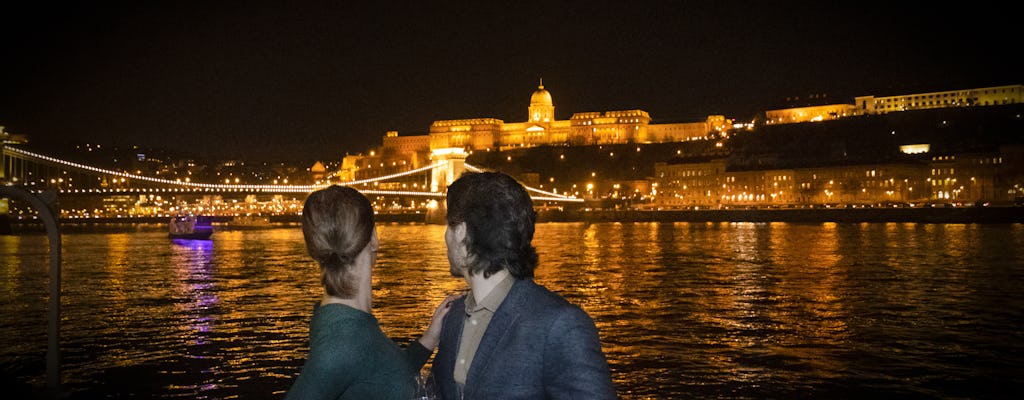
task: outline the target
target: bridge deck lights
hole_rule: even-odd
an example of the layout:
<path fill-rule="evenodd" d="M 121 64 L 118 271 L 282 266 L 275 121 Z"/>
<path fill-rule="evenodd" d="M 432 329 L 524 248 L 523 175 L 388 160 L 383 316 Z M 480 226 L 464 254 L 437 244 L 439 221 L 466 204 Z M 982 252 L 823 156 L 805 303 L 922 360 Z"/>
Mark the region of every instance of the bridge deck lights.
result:
<path fill-rule="evenodd" d="M 157 188 L 124 188 L 65 189 L 66 193 L 187 193 L 224 191 L 231 192 L 240 192 L 253 191 L 261 193 L 308 193 L 332 185 L 329 181 L 312 185 L 241 185 L 196 183 L 187 178 L 183 181 L 155 178 L 119 171 L 113 171 L 62 160 L 9 146 L 3 150 L 25 157 L 74 169 L 105 175 L 119 177 L 120 182 L 125 182 L 129 179 L 169 186 Z M 441 177 L 445 185 L 456 178 L 449 175 L 456 167 L 478 172 L 483 170 L 464 163 L 469 154 L 462 147 L 436 149 L 432 152 L 433 164 L 404 172 L 356 181 L 337 183 L 345 186 L 366 185 L 431 170 L 436 174 L 444 172 Z M 432 184 L 429 191 L 363 190 L 371 194 L 409 196 L 422 196 L 436 198 L 445 196 L 440 189 Z M 534 196 L 534 200 L 579 202 L 581 199 L 526 186 L 527 190 L 539 193 L 544 196 Z M 416 183 L 412 186 L 417 189 L 420 185 Z"/>

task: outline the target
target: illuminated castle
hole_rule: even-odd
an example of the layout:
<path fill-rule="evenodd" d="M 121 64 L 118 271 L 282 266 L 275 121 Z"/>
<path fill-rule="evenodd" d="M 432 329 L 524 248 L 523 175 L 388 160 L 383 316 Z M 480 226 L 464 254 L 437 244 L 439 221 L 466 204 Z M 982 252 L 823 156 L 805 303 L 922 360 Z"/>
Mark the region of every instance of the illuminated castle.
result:
<path fill-rule="evenodd" d="M 526 122 L 507 123 L 497 118 L 482 118 L 434 121 L 429 130 L 429 149 L 459 147 L 472 151 L 485 151 L 551 145 L 579 145 L 668 142 L 705 139 L 712 131 L 725 129 L 725 116 L 711 116 L 704 122 L 665 124 L 651 124 L 651 116 L 644 110 L 630 110 L 574 113 L 569 120 L 555 120 L 555 104 L 550 93 L 541 83 L 531 96 Z M 384 147 L 389 145 L 386 137 Z"/>
<path fill-rule="evenodd" d="M 389 131 L 384 136 L 382 146 L 366 155 L 345 156 L 339 176 L 346 181 L 387 173 L 395 173 L 424 166 L 432 150 L 448 148 L 462 148 L 468 152 L 504 150 L 549 145 L 588 145 L 672 142 L 707 139 L 710 134 L 724 132 L 728 127 L 726 119 L 723 115 L 710 115 L 704 122 L 652 124 L 650 115 L 644 110 L 628 110 L 574 113 L 569 120 L 556 120 L 553 97 L 541 82 L 531 96 L 526 121 L 509 123 L 497 118 L 478 118 L 434 121 L 426 135 L 401 136 L 395 131 Z"/>

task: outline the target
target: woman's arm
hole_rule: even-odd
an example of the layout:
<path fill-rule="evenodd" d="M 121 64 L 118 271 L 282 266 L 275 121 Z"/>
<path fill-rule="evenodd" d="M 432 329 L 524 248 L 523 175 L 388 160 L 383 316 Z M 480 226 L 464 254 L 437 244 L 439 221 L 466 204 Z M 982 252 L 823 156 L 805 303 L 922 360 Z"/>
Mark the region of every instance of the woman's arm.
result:
<path fill-rule="evenodd" d="M 427 331 L 417 340 L 409 344 L 404 351 L 407 361 L 414 367 L 418 369 L 422 367 L 433 353 L 439 342 L 444 319 L 451 307 L 451 303 L 461 295 L 449 295 L 436 307 Z"/>
<path fill-rule="evenodd" d="M 444 317 L 449 312 L 452 302 L 462 295 L 448 295 L 438 306 L 435 310 L 430 324 L 427 330 L 424 334 L 418 341 L 422 346 L 428 349 L 432 352 L 437 346 L 440 340 L 440 336 Z"/>

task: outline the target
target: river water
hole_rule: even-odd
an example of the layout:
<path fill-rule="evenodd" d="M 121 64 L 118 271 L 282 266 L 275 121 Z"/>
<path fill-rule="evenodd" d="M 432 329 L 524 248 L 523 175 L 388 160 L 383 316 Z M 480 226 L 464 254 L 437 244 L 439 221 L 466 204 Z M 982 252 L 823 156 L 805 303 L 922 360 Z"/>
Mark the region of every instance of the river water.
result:
<path fill-rule="evenodd" d="M 819 223 L 539 223 L 534 243 L 541 258 L 536 280 L 583 307 L 596 321 L 619 395 L 622 399 L 901 398 L 1008 398 L 1024 384 L 1024 224 Z M 63 237 L 63 286 L 61 340 L 63 389 L 73 398 L 176 398 L 219 399 L 281 398 L 299 372 L 307 350 L 308 319 L 319 292 L 317 269 L 306 254 L 298 225 L 246 230 L 218 229 L 211 241 L 170 241 L 163 226 L 139 224 L 95 229 L 66 228 Z M 418 338 L 438 300 L 465 284 L 449 276 L 441 225 L 383 224 L 378 227 L 381 244 L 374 279 L 374 311 L 387 335 L 402 343 Z M 0 236 L 0 364 L 5 386 L 45 387 L 48 245 L 45 234 Z"/>

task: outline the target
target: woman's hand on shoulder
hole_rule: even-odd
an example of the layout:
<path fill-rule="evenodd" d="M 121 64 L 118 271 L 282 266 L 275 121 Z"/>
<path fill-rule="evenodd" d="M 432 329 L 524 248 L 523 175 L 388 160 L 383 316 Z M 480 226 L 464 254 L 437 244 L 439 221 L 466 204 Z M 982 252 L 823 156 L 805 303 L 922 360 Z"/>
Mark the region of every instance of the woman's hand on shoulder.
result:
<path fill-rule="evenodd" d="M 449 294 L 437 306 L 433 314 L 430 325 L 425 333 L 419 340 L 422 345 L 428 349 L 432 349 L 436 348 L 440 340 L 440 336 L 444 318 L 452 307 L 453 302 L 464 295 L 459 294 Z"/>

